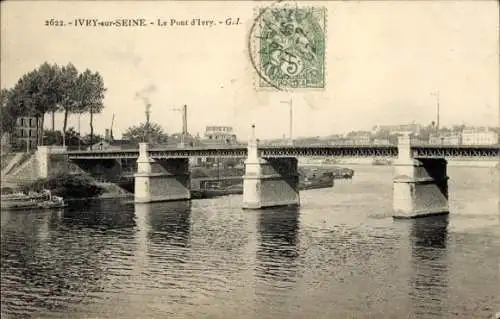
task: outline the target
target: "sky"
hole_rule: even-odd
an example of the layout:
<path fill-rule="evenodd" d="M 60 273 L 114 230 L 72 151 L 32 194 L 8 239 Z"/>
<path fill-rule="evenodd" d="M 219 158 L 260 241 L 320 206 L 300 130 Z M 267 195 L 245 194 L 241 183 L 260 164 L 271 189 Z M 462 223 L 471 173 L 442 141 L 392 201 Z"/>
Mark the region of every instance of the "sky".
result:
<path fill-rule="evenodd" d="M 308 6 L 327 6 L 326 41 L 326 87 L 322 90 L 284 92 L 256 89 L 257 75 L 249 58 L 248 45 L 250 29 L 254 21 L 254 9 L 258 6 L 266 7 L 272 2 L 158 1 L 69 1 L 63 2 L 35 1 L 2 1 L 1 6 L 1 88 L 11 88 L 23 74 L 36 68 L 45 61 L 62 65 L 72 62 L 82 72 L 85 68 L 102 73 L 107 90 L 104 102 L 106 108 L 94 121 L 95 130 L 102 132 L 111 125 L 111 118 L 115 116 L 113 130 L 116 138 L 129 127 L 146 120 L 144 102 L 136 97 L 139 91 L 151 100 L 151 119 L 163 126 L 168 133 L 180 132 L 182 123 L 181 114 L 173 109 L 188 104 L 188 128 L 191 134 L 202 133 L 207 125 L 231 125 L 242 139 L 249 137 L 251 124 L 255 123 L 257 136 L 261 138 L 276 138 L 288 133 L 289 114 L 288 105 L 280 102 L 293 98 L 293 136 L 322 136 L 356 130 L 369 130 L 375 125 L 416 122 L 426 124 L 436 119 L 436 98 L 430 93 L 440 90 L 440 125 L 461 124 L 499 126 L 499 23 L 497 1 L 353 1 L 307 2 Z M 149 27 L 144 28 L 84 27 L 51 27 L 43 25 L 47 19 L 71 21 L 77 18 L 108 20 L 119 18 L 145 18 L 149 21 L 194 18 L 224 20 L 229 17 L 240 19 L 240 25 L 208 27 Z M 89 119 L 84 115 L 80 120 L 80 132 L 89 132 Z M 78 116 L 71 115 L 68 126 L 78 127 Z M 57 115 L 55 124 L 61 128 L 62 116 Z"/>

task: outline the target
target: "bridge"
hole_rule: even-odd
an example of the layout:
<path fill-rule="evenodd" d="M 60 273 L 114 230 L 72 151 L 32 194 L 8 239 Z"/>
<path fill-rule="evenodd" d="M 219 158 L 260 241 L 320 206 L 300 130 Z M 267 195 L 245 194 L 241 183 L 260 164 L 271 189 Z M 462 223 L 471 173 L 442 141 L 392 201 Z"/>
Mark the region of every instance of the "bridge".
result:
<path fill-rule="evenodd" d="M 262 157 L 270 158 L 289 157 L 349 157 L 398 158 L 398 147 L 390 145 L 386 146 L 374 145 L 332 145 L 298 146 L 263 146 L 259 145 L 258 149 Z M 500 145 L 411 145 L 411 158 L 428 158 L 463 159 L 471 158 L 480 159 L 497 159 L 500 153 Z M 193 157 L 244 157 L 248 155 L 246 146 L 226 146 L 222 145 L 213 147 L 157 148 L 148 149 L 149 156 L 154 159 L 182 158 Z M 67 152 L 69 159 L 74 160 L 84 159 L 88 160 L 97 159 L 137 159 L 139 155 L 139 149 L 130 149 L 126 150 L 106 150 L 72 151 Z"/>
<path fill-rule="evenodd" d="M 169 148 L 150 148 L 147 143 L 140 143 L 137 150 L 100 150 L 63 152 L 67 159 L 76 163 L 84 170 L 96 162 L 105 163 L 107 172 L 117 175 L 116 163 L 133 161 L 137 163 L 137 170 L 134 176 L 134 189 L 135 202 L 142 203 L 176 200 L 186 200 L 191 198 L 189 164 L 189 157 L 246 157 L 243 181 L 243 209 L 260 209 L 268 207 L 290 205 L 300 205 L 298 163 L 297 157 L 368 157 L 393 158 L 393 218 L 409 218 L 448 213 L 448 189 L 447 160 L 460 159 L 500 160 L 500 145 L 479 146 L 475 145 L 413 145 L 408 135 L 400 137 L 397 145 L 323 145 L 307 146 L 259 145 L 253 128 L 252 138 L 246 146 L 232 146 Z M 41 147 L 38 151 L 40 170 L 46 174 L 50 171 L 50 151 Z"/>

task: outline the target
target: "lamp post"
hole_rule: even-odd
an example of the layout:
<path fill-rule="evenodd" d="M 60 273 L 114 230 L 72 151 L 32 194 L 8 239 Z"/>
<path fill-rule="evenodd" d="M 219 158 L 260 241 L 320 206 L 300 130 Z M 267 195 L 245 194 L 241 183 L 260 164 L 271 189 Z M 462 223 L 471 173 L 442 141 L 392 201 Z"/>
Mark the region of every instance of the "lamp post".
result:
<path fill-rule="evenodd" d="M 293 144 L 293 137 L 292 133 L 293 127 L 293 102 L 291 98 L 290 100 L 286 101 L 281 101 L 281 103 L 284 103 L 289 105 L 289 139 L 288 143 L 291 147 Z"/>
<path fill-rule="evenodd" d="M 150 136 L 150 122 L 151 108 L 151 104 L 147 103 L 145 111 L 146 119 L 146 124 L 145 141 L 143 141 L 149 144 L 151 143 Z"/>

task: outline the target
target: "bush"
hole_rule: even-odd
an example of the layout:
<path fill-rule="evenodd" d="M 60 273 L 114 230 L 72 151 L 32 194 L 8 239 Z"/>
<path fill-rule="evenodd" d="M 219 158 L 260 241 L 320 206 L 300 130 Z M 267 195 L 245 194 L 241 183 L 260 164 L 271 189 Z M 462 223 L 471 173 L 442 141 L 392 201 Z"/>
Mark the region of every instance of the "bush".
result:
<path fill-rule="evenodd" d="M 9 187 L 1 187 L 1 194 L 5 194 L 5 195 L 9 194 L 13 194 L 14 193 L 14 189 Z"/>
<path fill-rule="evenodd" d="M 39 179 L 22 187 L 23 192 L 27 193 L 30 191 L 34 191 L 38 192 L 44 189 L 50 190 L 54 195 L 61 196 L 65 198 L 82 198 L 95 197 L 100 195 L 104 192 L 103 188 L 95 184 L 87 177 L 83 175 L 75 175 L 64 173 L 60 173 L 44 179 Z"/>

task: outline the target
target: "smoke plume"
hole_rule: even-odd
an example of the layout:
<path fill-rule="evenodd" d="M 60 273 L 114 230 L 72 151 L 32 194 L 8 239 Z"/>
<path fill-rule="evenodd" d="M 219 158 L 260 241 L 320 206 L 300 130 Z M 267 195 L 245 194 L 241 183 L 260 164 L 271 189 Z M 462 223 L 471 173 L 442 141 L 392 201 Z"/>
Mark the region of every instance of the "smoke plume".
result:
<path fill-rule="evenodd" d="M 157 91 L 157 87 L 153 84 L 150 84 L 150 85 L 141 90 L 137 92 L 136 91 L 135 98 L 137 99 L 141 99 L 146 107 L 149 105 L 151 105 L 150 99 L 150 95 L 155 92 Z"/>

